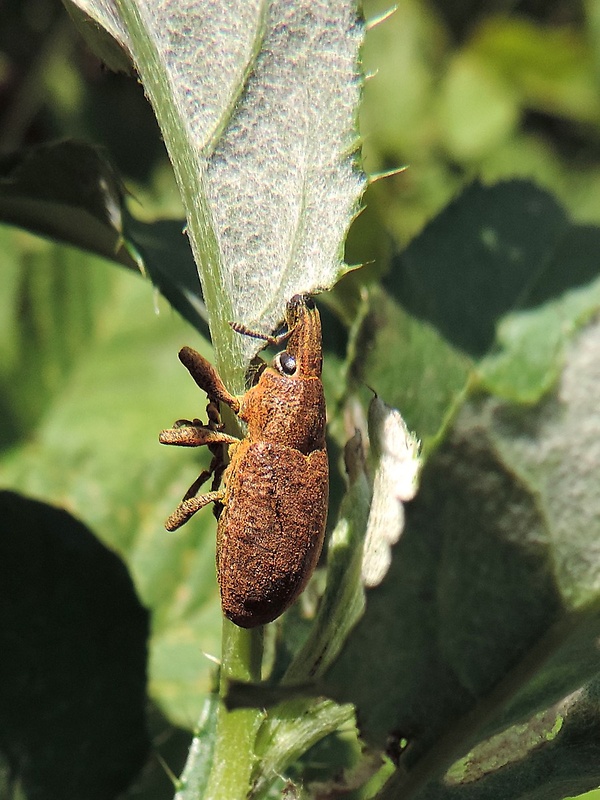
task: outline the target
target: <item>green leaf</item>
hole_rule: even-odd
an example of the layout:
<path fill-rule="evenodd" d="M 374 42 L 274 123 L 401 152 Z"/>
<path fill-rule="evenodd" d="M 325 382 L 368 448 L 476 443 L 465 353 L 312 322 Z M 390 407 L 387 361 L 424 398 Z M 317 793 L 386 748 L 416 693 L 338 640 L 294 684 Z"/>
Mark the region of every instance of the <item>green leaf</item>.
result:
<path fill-rule="evenodd" d="M 82 142 L 67 141 L 59 143 L 46 144 L 4 157 L 0 161 L 0 217 L 3 221 L 62 242 L 71 244 L 136 270 L 137 265 L 124 246 L 122 240 L 121 206 L 123 190 L 119 179 L 107 160 L 98 149 Z"/>
<path fill-rule="evenodd" d="M 520 15 L 512 18 L 505 16 L 488 19 L 475 34 L 469 48 L 493 73 L 512 85 L 514 93 L 519 95 L 521 106 L 544 113 L 596 125 L 600 120 L 600 110 L 591 41 L 587 41 L 582 32 L 569 25 L 544 25 Z"/>
<path fill-rule="evenodd" d="M 573 224 L 550 194 L 525 181 L 513 181 L 490 187 L 474 184 L 447 208 L 401 253 L 385 282 L 388 289 L 412 315 L 433 325 L 448 342 L 479 360 L 478 376 L 487 390 L 517 402 L 535 403 L 550 389 L 560 373 L 565 346 L 573 332 L 590 318 L 600 304 L 598 262 L 594 255 L 600 244 L 600 228 Z M 402 410 L 411 426 L 422 436 L 421 427 L 411 415 L 410 406 L 381 393 Z"/>
<path fill-rule="evenodd" d="M 3 278 L 3 301 L 0 305 L 0 377 L 2 413 L 0 417 L 0 442 L 6 446 L 30 435 L 56 392 L 60 391 L 75 365 L 97 334 L 98 310 L 110 300 L 113 286 L 110 275 L 97 259 L 57 247 L 7 228 L 0 228 L 0 262 Z"/>
<path fill-rule="evenodd" d="M 451 60 L 445 71 L 441 88 L 439 118 L 443 144 L 453 159 L 464 162 L 477 161 L 509 138 L 518 124 L 519 116 L 518 96 L 514 89 L 482 60 L 471 53 L 461 53 Z M 481 113 L 481 97 L 486 97 L 486 113 Z"/>
<path fill-rule="evenodd" d="M 124 204 L 124 190 L 110 163 L 100 150 L 82 142 L 65 141 L 31 148 L 5 157 L 0 162 L 0 219 L 61 243 L 69 244 L 149 276 L 153 283 L 179 313 L 206 336 L 208 332 L 206 314 L 197 273 L 187 238 L 183 232 L 185 225 L 183 221 L 163 220 L 147 223 L 135 219 Z"/>
<path fill-rule="evenodd" d="M 358 53 L 364 31 L 353 4 L 339 1 L 332 5 L 274 4 L 240 2 L 186 10 L 184 36 L 180 6 L 128 0 L 97 2 L 77 3 L 121 44 L 133 61 L 159 122 L 185 205 L 192 247 L 199 269 L 217 355 L 228 380 L 236 364 L 236 379 L 241 389 L 241 365 L 256 352 L 257 342 L 234 334 L 227 324 L 231 319 L 268 332 L 282 319 L 286 300 L 295 293 L 331 287 L 342 270 L 342 241 L 356 208 L 365 181 L 356 168 L 353 153 L 357 147 L 355 116 L 359 94 Z"/>
<path fill-rule="evenodd" d="M 151 287 L 125 271 L 108 271 L 100 265 L 86 274 L 103 275 L 109 286 L 87 280 L 69 283 L 69 292 L 40 293 L 32 282 L 30 291 L 23 290 L 23 304 L 35 318 L 39 314 L 61 321 L 69 308 L 86 308 L 92 321 L 73 355 L 69 370 L 44 393 L 43 414 L 37 424 L 31 424 L 0 458 L 1 484 L 53 504 L 65 505 L 126 561 L 143 604 L 153 612 L 153 628 L 150 643 L 150 693 L 170 717 L 184 726 L 191 727 L 207 692 L 212 691 L 214 665 L 204 653 L 214 657 L 219 654 L 220 618 L 214 561 L 215 521 L 208 509 L 183 531 L 170 535 L 165 532 L 163 522 L 206 462 L 208 456 L 158 445 L 158 432 L 182 414 L 203 415 L 206 400 L 178 362 L 175 354 L 180 346 L 189 341 L 211 357 L 206 343 L 194 342 L 194 332 L 170 313 L 156 315 Z M 5 373 L 1 379 L 13 382 L 9 408 L 14 417 L 23 396 L 36 393 L 35 372 L 21 369 Z M 39 243 L 56 262 L 49 273 L 60 286 L 71 266 L 61 268 L 56 246 Z M 53 372 L 63 353 L 48 349 L 45 368 Z"/>
<path fill-rule="evenodd" d="M 136 597 L 129 575 L 117 556 L 100 543 L 86 527 L 66 512 L 10 492 L 0 492 L 0 681 L 0 747 L 28 797 L 103 800 L 123 791 L 144 764 L 148 748 L 145 713 L 146 701 L 146 643 L 149 616 Z"/>
<path fill-rule="evenodd" d="M 599 508 L 596 474 L 600 456 L 600 429 L 595 402 L 600 393 L 600 371 L 596 356 L 600 343 L 600 326 L 596 321 L 574 337 L 565 354 L 565 366 L 555 393 L 532 410 L 490 398 L 473 399 L 460 413 L 447 440 L 430 457 L 423 471 L 419 495 L 407 508 L 407 526 L 395 550 L 392 565 L 382 584 L 368 593 L 366 611 L 326 678 L 330 693 L 340 701 L 355 702 L 362 733 L 370 744 L 383 748 L 390 735 L 409 740 L 402 766 L 383 793 L 381 798 L 427 796 L 453 762 L 480 741 L 543 710 L 589 682 L 598 672 L 598 639 L 600 631 L 597 554 Z M 573 765 L 584 755 L 571 740 Z M 538 775 L 538 783 L 552 785 L 552 776 Z M 500 796 L 529 797 L 524 795 L 498 792 Z"/>
<path fill-rule="evenodd" d="M 350 373 L 353 385 L 369 387 L 389 405 L 400 410 L 408 428 L 415 431 L 424 444 L 425 452 L 432 446 L 453 410 L 464 394 L 471 374 L 472 362 L 466 355 L 446 341 L 431 325 L 410 315 L 391 297 L 376 289 L 370 293 L 368 311 L 360 325 L 351 355 Z"/>

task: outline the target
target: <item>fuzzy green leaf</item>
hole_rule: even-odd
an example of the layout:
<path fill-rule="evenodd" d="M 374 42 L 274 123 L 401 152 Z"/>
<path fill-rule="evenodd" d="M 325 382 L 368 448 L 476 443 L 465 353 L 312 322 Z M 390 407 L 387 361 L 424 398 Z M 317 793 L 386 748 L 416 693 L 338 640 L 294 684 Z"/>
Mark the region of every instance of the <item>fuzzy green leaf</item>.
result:
<path fill-rule="evenodd" d="M 245 0 L 207 7 L 171 2 L 158 5 L 141 0 L 79 0 L 75 4 L 115 37 L 134 63 L 159 121 L 186 207 L 188 229 L 209 312 L 212 335 L 219 359 L 224 359 L 228 370 L 250 358 L 257 348 L 256 342 L 234 335 L 227 324 L 231 319 L 268 332 L 282 319 L 286 300 L 293 294 L 330 287 L 342 272 L 342 242 L 358 202 L 365 181 L 356 169 L 353 154 L 357 146 L 355 118 L 359 93 L 358 54 L 364 31 L 352 3 L 249 2 Z"/>

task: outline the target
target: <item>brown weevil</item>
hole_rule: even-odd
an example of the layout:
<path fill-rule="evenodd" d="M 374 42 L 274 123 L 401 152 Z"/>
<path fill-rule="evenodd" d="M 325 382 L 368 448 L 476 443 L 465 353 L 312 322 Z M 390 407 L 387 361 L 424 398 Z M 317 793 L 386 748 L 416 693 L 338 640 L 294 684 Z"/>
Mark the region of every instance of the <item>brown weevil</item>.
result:
<path fill-rule="evenodd" d="M 322 360 L 321 324 L 318 310 L 310 298 L 298 294 L 288 302 L 286 312 L 287 333 L 277 338 L 255 333 L 240 325 L 232 325 L 235 331 L 277 344 L 287 339 L 286 349 L 275 357 L 271 366 L 264 369 L 257 383 L 239 399 L 229 393 L 214 367 L 196 351 L 184 346 L 178 356 L 208 398 L 208 425 L 196 420 L 179 420 L 173 428 L 160 433 L 160 443 L 184 446 L 208 446 L 213 454 L 211 465 L 194 482 L 166 524 L 168 530 L 176 530 L 203 506 L 214 502 L 217 519 L 217 570 L 223 613 L 238 626 L 249 628 L 270 622 L 283 613 L 302 592 L 317 563 L 323 542 L 328 502 L 328 465 L 325 441 L 326 412 L 321 376 Z M 247 435 L 241 441 L 223 432 L 217 403 L 225 403 L 247 426 Z M 212 491 L 198 496 L 199 488 L 212 476 Z M 227 448 L 230 462 L 225 467 Z"/>

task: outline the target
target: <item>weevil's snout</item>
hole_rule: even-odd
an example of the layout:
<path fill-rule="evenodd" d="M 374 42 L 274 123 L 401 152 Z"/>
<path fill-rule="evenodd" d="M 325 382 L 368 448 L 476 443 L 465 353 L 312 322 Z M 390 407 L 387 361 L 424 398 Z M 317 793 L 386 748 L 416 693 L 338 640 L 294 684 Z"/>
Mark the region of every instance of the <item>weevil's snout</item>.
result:
<path fill-rule="evenodd" d="M 295 359 L 300 375 L 306 377 L 320 377 L 322 369 L 322 352 L 320 316 L 313 299 L 309 296 L 299 294 L 292 297 L 287 305 L 286 321 L 290 334 L 286 350 L 289 355 Z"/>
<path fill-rule="evenodd" d="M 307 294 L 296 294 L 287 302 L 288 315 L 296 309 L 305 308 L 309 310 L 315 310 L 315 303 L 313 297 Z"/>
<path fill-rule="evenodd" d="M 312 297 L 306 294 L 296 294 L 288 301 L 286 309 L 286 322 L 289 332 L 301 320 L 305 313 L 316 309 L 315 303 Z"/>

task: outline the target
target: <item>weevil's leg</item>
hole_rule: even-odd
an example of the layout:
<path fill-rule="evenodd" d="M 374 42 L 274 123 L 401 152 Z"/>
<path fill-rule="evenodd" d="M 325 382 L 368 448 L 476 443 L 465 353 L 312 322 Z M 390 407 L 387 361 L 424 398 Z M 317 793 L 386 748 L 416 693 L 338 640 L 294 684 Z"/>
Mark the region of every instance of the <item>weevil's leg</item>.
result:
<path fill-rule="evenodd" d="M 206 409 L 208 420 L 208 427 L 212 430 L 222 430 L 224 426 L 223 427 L 218 404 L 210 399 Z"/>
<path fill-rule="evenodd" d="M 188 370 L 196 383 L 211 399 L 220 401 L 227 405 L 237 414 L 240 407 L 240 403 L 238 399 L 232 395 L 226 388 L 216 370 L 206 359 L 193 349 L 188 347 L 183 347 L 179 353 L 179 358 L 181 362 Z"/>
<path fill-rule="evenodd" d="M 213 480 L 211 488 L 213 491 L 217 490 L 220 485 L 223 474 L 227 466 L 226 460 L 222 457 L 215 457 L 211 466 L 212 467 L 214 462 L 213 476 Z"/>
<path fill-rule="evenodd" d="M 195 496 L 203 484 L 212 476 L 213 480 L 211 490 L 213 492 L 217 491 L 220 485 L 222 476 L 227 466 L 225 455 L 225 450 L 222 444 L 208 444 L 213 456 L 208 469 L 203 471 L 188 489 L 182 500 L 183 501 Z M 239 443 L 239 440 L 233 439 L 234 443 Z"/>
<path fill-rule="evenodd" d="M 239 441 L 237 438 L 221 432 L 213 430 L 207 426 L 201 425 L 183 425 L 164 430 L 159 435 L 159 442 L 163 444 L 174 445 L 188 447 L 196 447 L 214 444 L 231 444 Z"/>
<path fill-rule="evenodd" d="M 182 499 L 182 502 L 188 500 L 196 495 L 203 484 L 213 475 L 213 482 L 211 487 L 211 491 L 216 492 L 219 487 L 222 475 L 226 467 L 224 451 L 222 445 L 208 445 L 213 457 L 208 469 L 202 471 L 198 477 L 189 488 Z"/>
<path fill-rule="evenodd" d="M 194 497 L 197 495 L 199 490 L 206 481 L 214 474 L 213 465 L 211 462 L 209 469 L 202 471 L 186 492 L 182 499 L 182 502 Z M 211 488 L 216 491 L 217 486 Z"/>
<path fill-rule="evenodd" d="M 198 497 L 189 498 L 181 502 L 177 508 L 165 522 L 165 528 L 169 531 L 175 531 L 191 518 L 194 514 L 202 508 L 210 503 L 220 502 L 225 494 L 222 490 L 205 494 Z"/>

